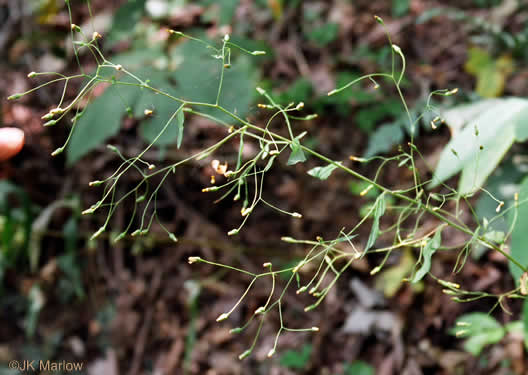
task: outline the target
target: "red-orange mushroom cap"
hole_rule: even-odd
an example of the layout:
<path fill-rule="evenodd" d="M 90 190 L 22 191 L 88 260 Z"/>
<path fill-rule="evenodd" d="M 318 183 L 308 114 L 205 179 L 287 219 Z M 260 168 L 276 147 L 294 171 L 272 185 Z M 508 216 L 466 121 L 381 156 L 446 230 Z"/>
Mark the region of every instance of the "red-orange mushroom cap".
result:
<path fill-rule="evenodd" d="M 0 128 L 0 161 L 4 161 L 9 159 L 17 154 L 22 148 L 24 144 L 24 133 L 21 129 L 9 127 Z"/>

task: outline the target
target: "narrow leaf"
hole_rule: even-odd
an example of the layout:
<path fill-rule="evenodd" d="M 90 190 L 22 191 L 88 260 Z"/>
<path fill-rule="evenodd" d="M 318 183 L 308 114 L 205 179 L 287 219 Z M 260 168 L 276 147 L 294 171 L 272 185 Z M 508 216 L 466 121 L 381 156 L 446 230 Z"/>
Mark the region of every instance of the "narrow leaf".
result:
<path fill-rule="evenodd" d="M 384 194 L 380 194 L 376 200 L 375 204 L 374 213 L 374 217 L 372 226 L 371 230 L 366 246 L 364 250 L 366 252 L 373 246 L 379 235 L 379 223 L 380 217 L 384 214 L 386 206 L 385 203 L 385 199 Z"/>
<path fill-rule="evenodd" d="M 443 230 L 438 230 L 435 234 L 432 239 L 429 240 L 425 246 L 422 253 L 423 259 L 422 265 L 418 271 L 417 271 L 412 280 L 412 283 L 415 283 L 419 281 L 429 272 L 431 265 L 431 259 L 434 253 L 437 251 L 441 244 L 441 231 Z"/>
<path fill-rule="evenodd" d="M 307 172 L 310 175 L 321 180 L 326 180 L 336 168 L 338 168 L 335 164 L 330 164 L 324 167 L 317 167 L 313 168 Z"/>

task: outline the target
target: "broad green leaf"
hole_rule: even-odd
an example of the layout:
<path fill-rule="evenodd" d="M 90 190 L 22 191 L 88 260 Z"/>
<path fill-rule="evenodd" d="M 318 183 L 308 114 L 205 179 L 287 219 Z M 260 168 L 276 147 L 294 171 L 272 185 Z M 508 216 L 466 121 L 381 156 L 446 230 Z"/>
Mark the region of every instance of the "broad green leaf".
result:
<path fill-rule="evenodd" d="M 139 89 L 140 93 L 136 101 L 133 105 L 134 109 L 134 116 L 138 118 L 144 118 L 139 129 L 141 135 L 147 143 L 151 144 L 165 127 L 174 114 L 176 110 L 180 107 L 181 103 L 161 94 L 156 93 L 148 89 Z M 183 126 L 184 116 L 181 111 L 171 121 L 163 133 L 154 144 L 160 146 L 166 146 L 176 142 L 178 147 L 181 143 L 183 134 Z M 174 88 L 169 82 L 169 78 L 167 73 L 149 68 L 144 68 L 135 73 L 145 80 L 148 76 L 150 86 L 151 86 L 169 93 L 173 92 Z M 152 110 L 152 115 L 145 117 L 144 110 Z"/>
<path fill-rule="evenodd" d="M 355 361 L 349 364 L 345 364 L 344 368 L 344 372 L 343 375 L 374 375 L 375 373 L 374 369 L 372 366 L 367 363 L 363 361 Z"/>
<path fill-rule="evenodd" d="M 184 114 L 181 109 L 177 115 L 173 117 L 180 104 L 164 96 L 151 94 L 153 102 L 152 106 L 153 110 L 153 115 L 142 122 L 140 129 L 140 133 L 147 143 L 152 143 L 160 135 L 155 144 L 158 146 L 165 146 L 176 142 L 179 149 L 183 138 L 184 118 Z"/>
<path fill-rule="evenodd" d="M 400 143 L 403 139 L 404 135 L 402 128 L 400 124 L 396 122 L 397 123 L 388 124 L 380 126 L 369 138 L 368 147 L 364 155 L 367 158 L 373 156 L 377 154 L 384 153 L 390 151 L 395 145 Z"/>
<path fill-rule="evenodd" d="M 312 83 L 309 79 L 302 77 L 296 80 L 284 91 L 277 95 L 277 101 L 282 103 L 297 102 L 305 101 L 312 96 L 313 92 L 313 88 Z"/>
<path fill-rule="evenodd" d="M 120 64 L 128 70 L 137 73 L 138 70 L 143 69 L 147 65 L 151 64 L 164 57 L 163 44 L 159 43 L 143 48 L 132 48 L 131 50 L 124 52 L 112 57 L 111 61 L 115 64 Z M 152 79 L 151 74 L 144 74 L 142 78 L 147 79 Z"/>
<path fill-rule="evenodd" d="M 121 119 L 126 111 L 126 107 L 120 98 L 113 85 L 107 89 L 104 93 L 89 104 L 81 118 L 78 121 L 67 147 L 67 161 L 68 165 L 72 165 L 82 157 L 102 144 L 110 138 L 118 133 L 121 125 Z"/>
<path fill-rule="evenodd" d="M 415 274 L 412 280 L 412 283 L 415 283 L 423 279 L 424 276 L 429 272 L 431 265 L 431 259 L 434 253 L 437 251 L 441 244 L 441 230 L 438 230 L 435 234 L 432 239 L 428 240 L 425 246 L 424 246 L 422 254 L 423 258 L 422 266 L 420 268 Z"/>
<path fill-rule="evenodd" d="M 528 202 L 528 177 L 523 180 L 520 188 L 519 197 L 518 217 L 512 233 L 511 242 L 511 256 L 521 264 L 526 267 L 528 266 Z M 509 267 L 512 275 L 517 285 L 519 284 L 519 280 L 523 272 L 521 269 L 514 264 L 510 262 Z"/>
<path fill-rule="evenodd" d="M 405 15 L 409 12 L 410 4 L 410 0 L 392 0 L 392 15 L 395 17 L 401 17 Z"/>
<path fill-rule="evenodd" d="M 368 240 L 364 250 L 366 252 L 373 246 L 379 235 L 379 223 L 381 216 L 383 216 L 386 207 L 385 202 L 385 194 L 383 193 L 378 196 L 375 203 L 374 214 L 373 222 Z"/>
<path fill-rule="evenodd" d="M 176 90 L 172 94 L 187 100 L 215 104 L 220 77 L 222 60 L 214 58 L 211 50 L 192 42 L 187 42 L 175 49 L 171 57 L 178 65 L 173 75 L 177 85 Z M 257 79 L 257 72 L 251 60 L 248 56 L 243 55 L 238 57 L 232 56 L 230 69 L 225 69 L 219 104 L 243 119 L 246 116 L 253 101 Z M 201 108 L 200 111 L 213 115 L 224 121 L 230 122 L 235 121 L 232 117 L 215 108 Z"/>
<path fill-rule="evenodd" d="M 403 108 L 400 101 L 391 99 L 367 107 L 359 110 L 356 115 L 355 119 L 359 128 L 366 132 L 371 132 L 379 122 L 387 118 L 397 118 L 402 114 Z"/>
<path fill-rule="evenodd" d="M 478 47 L 471 47 L 468 52 L 469 58 L 465 65 L 466 71 L 477 78 L 476 92 L 483 97 L 491 98 L 499 96 L 503 91 L 506 79 L 513 72 L 514 66 L 511 56 L 504 55 L 495 60 L 494 61 L 487 51 Z"/>
<path fill-rule="evenodd" d="M 295 138 L 290 145 L 291 151 L 289 158 L 287 162 L 287 165 L 294 165 L 300 162 L 302 163 L 302 162 L 306 161 L 306 157 L 300 145 L 299 139 Z"/>
<path fill-rule="evenodd" d="M 513 162 L 511 157 L 500 164 L 487 181 L 485 187 L 489 194 L 480 194 L 475 207 L 476 214 L 483 225 L 483 230 L 489 232 L 499 232 L 506 233 L 509 229 L 509 215 L 497 216 L 496 207 L 497 209 L 497 200 L 505 202 L 504 208 L 507 208 L 514 203 L 514 194 L 519 191 L 520 183 L 526 174 L 521 165 Z M 490 249 L 477 241 L 474 244 L 471 254 L 473 258 L 477 259 Z"/>
<path fill-rule="evenodd" d="M 307 365 L 310 359 L 313 348 L 311 344 L 304 344 L 301 349 L 297 350 L 288 350 L 284 352 L 281 356 L 279 360 L 280 365 L 287 368 L 294 369 L 304 369 Z"/>
<path fill-rule="evenodd" d="M 492 317 L 484 313 L 477 312 L 475 313 L 465 314 L 457 319 L 456 324 L 450 331 L 451 334 L 455 335 L 459 332 L 463 331 L 463 337 L 468 337 L 464 344 L 464 349 L 477 357 L 485 346 L 499 342 L 505 336 L 505 329 Z"/>
<path fill-rule="evenodd" d="M 517 142 L 525 142 L 528 138 L 528 104 L 527 107 L 521 110 L 517 114 L 514 119 L 515 123 L 515 137 Z"/>
<path fill-rule="evenodd" d="M 67 149 L 67 158 L 69 166 L 119 132 L 122 118 L 128 107 L 133 107 L 135 117 L 142 117 L 145 109 L 154 110 L 154 116 L 145 120 L 141 127 L 140 132 L 149 143 L 153 140 L 177 108 L 178 103 L 161 95 L 156 95 L 147 89 L 140 89 L 134 86 L 114 85 L 109 88 L 89 105 L 78 122 Z M 169 74 L 146 67 L 134 72 L 140 78 L 149 79 L 151 86 L 164 89 L 172 95 L 190 100 L 215 104 L 221 69 L 221 61 L 211 56 L 211 51 L 194 43 L 187 42 L 176 49 L 172 57 L 179 65 L 171 77 L 176 83 L 176 88 L 169 84 Z M 225 71 L 222 91 L 219 103 L 225 108 L 242 118 L 246 116 L 253 99 L 256 83 L 256 71 L 246 56 L 232 57 L 232 68 Z M 166 145 L 175 141 L 181 145 L 183 123 L 180 115 L 175 127 L 169 127 L 163 137 L 158 140 L 157 145 Z M 214 115 L 225 121 L 233 121 L 232 117 L 214 108 L 207 108 L 202 111 Z M 140 56 L 138 67 L 148 60 L 148 56 Z M 131 82 L 132 78 L 118 78 L 126 82 Z M 115 75 L 115 69 L 108 74 Z"/>
<path fill-rule="evenodd" d="M 107 38 L 111 45 L 120 40 L 129 37 L 133 34 L 133 30 L 140 20 L 144 13 L 146 0 L 128 0 L 116 11 L 112 19 L 111 28 Z"/>
<path fill-rule="evenodd" d="M 526 110 L 528 106 L 528 100 L 517 98 L 509 98 L 498 101 L 492 106 L 475 115 L 471 122 L 457 134 L 452 139 L 442 152 L 430 188 L 434 187 L 462 170 L 462 174 L 459 184 L 459 193 L 466 194 L 472 192 L 480 187 L 495 168 L 516 139 L 516 134 L 527 125 Z M 448 119 L 457 116 L 458 107 L 446 112 L 444 117 Z M 471 111 L 465 105 L 461 110 L 466 114 Z M 481 103 L 476 103 L 479 108 L 483 108 Z M 475 126 L 478 130 L 478 137 L 476 133 Z"/>
<path fill-rule="evenodd" d="M 202 0 L 199 2 L 206 6 L 211 6 L 202 16 L 203 21 L 209 22 L 213 22 L 218 23 L 219 26 L 232 24 L 231 23 L 234 16 L 240 0 Z"/>
<path fill-rule="evenodd" d="M 324 167 L 317 167 L 313 168 L 307 172 L 310 175 L 321 180 L 326 180 L 332 173 L 336 168 L 338 168 L 336 165 L 330 164 Z"/>
<path fill-rule="evenodd" d="M 88 105 L 80 119 L 78 120 L 67 148 L 67 164 L 71 165 L 89 152 L 101 145 L 111 137 L 117 134 L 121 125 L 121 120 L 128 108 L 132 108 L 140 96 L 147 91 L 136 86 L 115 84 L 106 89 L 103 94 L 96 98 Z M 151 68 L 144 68 L 134 73 L 141 77 L 153 77 L 158 83 L 158 78 L 161 73 Z M 103 77 L 110 79 L 116 75 L 115 69 L 105 68 L 99 72 Z M 131 77 L 127 76 L 117 77 L 117 82 L 138 83 Z M 144 107 L 141 111 L 143 114 Z"/>
<path fill-rule="evenodd" d="M 306 33 L 307 38 L 311 41 L 318 45 L 318 46 L 323 47 L 335 40 L 339 32 L 339 25 L 335 23 L 328 23 L 319 27 L 313 28 Z"/>
<path fill-rule="evenodd" d="M 481 115 L 485 111 L 501 103 L 505 99 L 485 99 L 472 103 L 459 105 L 443 113 L 442 117 L 450 128 L 452 134 L 455 136 L 460 132 L 467 123 Z"/>

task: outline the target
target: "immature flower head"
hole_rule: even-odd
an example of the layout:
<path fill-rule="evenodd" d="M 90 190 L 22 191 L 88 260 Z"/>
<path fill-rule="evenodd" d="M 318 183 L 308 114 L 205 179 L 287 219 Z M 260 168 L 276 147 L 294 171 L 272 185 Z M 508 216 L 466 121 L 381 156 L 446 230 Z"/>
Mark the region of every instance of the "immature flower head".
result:
<path fill-rule="evenodd" d="M 102 37 L 102 35 L 96 31 L 94 31 L 92 35 L 92 39 L 97 40 L 97 39 L 101 39 Z"/>
<path fill-rule="evenodd" d="M 221 314 L 216 320 L 218 322 L 225 320 L 229 317 L 229 315 L 225 313 Z"/>
<path fill-rule="evenodd" d="M 51 116 L 59 115 L 63 113 L 64 113 L 64 109 L 63 109 L 59 107 L 58 107 L 56 108 L 55 108 L 51 110 L 50 110 L 49 114 L 53 115 Z"/>
<path fill-rule="evenodd" d="M 201 261 L 201 258 L 200 257 L 192 256 L 188 258 L 188 263 L 191 264 Z"/>

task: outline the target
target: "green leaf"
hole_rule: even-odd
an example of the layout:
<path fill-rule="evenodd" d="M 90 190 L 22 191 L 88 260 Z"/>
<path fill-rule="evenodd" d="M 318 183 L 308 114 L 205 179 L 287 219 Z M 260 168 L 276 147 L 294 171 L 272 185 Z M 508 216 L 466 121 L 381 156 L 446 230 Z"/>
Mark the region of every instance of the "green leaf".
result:
<path fill-rule="evenodd" d="M 527 117 L 528 100 L 517 98 L 494 100 L 492 106 L 475 115 L 470 123 L 455 135 L 443 151 L 441 155 L 433 177 L 433 181 L 429 186 L 434 187 L 462 170 L 462 174 L 459 183 L 459 193 L 464 194 L 472 192 L 479 188 L 497 166 L 516 139 L 516 133 L 521 137 L 525 134 L 520 130 L 525 130 Z M 449 123 L 450 119 L 458 116 L 459 106 L 446 112 L 444 117 Z M 464 114 L 471 113 L 467 105 L 460 108 Z M 479 135 L 475 136 L 475 128 L 477 124 Z M 482 109 L 482 103 L 478 102 L 475 105 Z M 455 150 L 456 154 L 450 150 Z"/>
<path fill-rule="evenodd" d="M 116 11 L 112 19 L 110 32 L 107 38 L 111 45 L 115 44 L 116 42 L 133 34 L 133 30 L 140 20 L 144 13 L 146 0 L 128 0 Z"/>
<path fill-rule="evenodd" d="M 120 64 L 130 71 L 137 73 L 137 70 L 144 69 L 144 67 L 155 62 L 155 61 L 164 58 L 164 45 L 160 43 L 157 43 L 144 48 L 133 48 L 128 51 L 119 54 L 112 57 L 112 62 L 117 65 Z M 145 74 L 143 78 L 147 79 L 152 79 L 153 76 Z M 151 72 L 155 72 L 152 68 Z"/>
<path fill-rule="evenodd" d="M 292 150 L 286 165 L 294 165 L 300 162 L 302 163 L 302 162 L 306 161 L 306 157 L 300 145 L 299 139 L 295 138 L 290 145 L 291 150 Z"/>
<path fill-rule="evenodd" d="M 514 118 L 515 128 L 515 137 L 517 142 L 523 142 L 528 140 L 528 104 L 527 107 L 519 111 Z"/>
<path fill-rule="evenodd" d="M 463 336 L 468 338 L 464 343 L 464 349 L 477 357 L 485 346 L 499 342 L 505 336 L 505 330 L 494 318 L 484 313 L 477 312 L 475 313 L 465 314 L 456 320 L 456 325 L 450 331 L 450 333 L 456 336 L 457 332 L 463 331 Z"/>
<path fill-rule="evenodd" d="M 495 60 L 493 60 L 486 50 L 476 47 L 471 47 L 468 52 L 468 60 L 465 65 L 465 70 L 477 78 L 476 92 L 483 97 L 491 98 L 499 96 L 503 91 L 506 79 L 513 72 L 514 66 L 511 56 L 504 55 Z"/>
<path fill-rule="evenodd" d="M 143 121 L 140 128 L 140 132 L 142 136 L 149 144 L 153 142 L 159 134 L 163 132 L 163 134 L 159 137 L 155 143 L 158 146 L 165 146 L 176 142 L 179 149 L 183 138 L 184 120 L 184 114 L 182 110 L 179 110 L 174 119 L 173 117 L 175 112 L 180 105 L 180 104 L 171 99 L 161 95 L 151 94 L 153 100 L 151 105 L 153 109 L 152 117 L 150 117 Z M 171 120 L 171 122 L 167 127 L 167 122 Z"/>
<path fill-rule="evenodd" d="M 442 112 L 442 117 L 450 128 L 452 134 L 458 134 L 466 124 L 475 119 L 487 110 L 500 104 L 505 99 L 486 99 L 467 104 L 459 105 L 443 113 Z"/>
<path fill-rule="evenodd" d="M 365 158 L 371 157 L 371 156 L 390 151 L 394 146 L 398 144 L 402 141 L 404 137 L 404 133 L 400 124 L 398 122 L 380 126 L 369 138 L 368 147 L 364 155 Z"/>
<path fill-rule="evenodd" d="M 386 207 L 385 202 L 385 193 L 381 193 L 376 200 L 374 210 L 374 217 L 373 222 L 368 240 L 364 250 L 366 252 L 373 246 L 379 235 L 379 223 L 381 216 L 383 216 Z"/>
<path fill-rule="evenodd" d="M 78 122 L 67 149 L 67 159 L 69 166 L 119 132 L 122 116 L 128 107 L 134 107 L 134 116 L 141 117 L 145 109 L 154 110 L 153 117 L 147 119 L 141 124 L 140 133 L 150 144 L 180 104 L 162 95 L 154 94 L 151 90 L 130 86 L 116 85 L 109 88 L 89 105 Z M 133 73 L 143 79 L 149 79 L 152 87 L 161 88 L 177 97 L 183 97 L 189 100 L 215 104 L 221 69 L 221 60 L 215 59 L 211 56 L 211 50 L 202 48 L 195 43 L 186 42 L 174 50 L 171 57 L 180 64 L 171 77 L 176 83 L 176 88 L 169 84 L 168 73 L 144 67 Z M 222 91 L 219 104 L 243 119 L 246 115 L 253 100 L 257 75 L 254 67 L 246 56 L 232 57 L 232 68 L 225 71 Z M 181 145 L 183 130 L 183 122 L 180 114 L 174 127 L 169 127 L 156 144 L 161 146 L 176 142 Z M 223 121 L 233 121 L 232 117 L 215 108 L 207 108 L 202 111 L 217 117 Z M 138 66 L 146 62 L 149 56 L 140 56 Z M 115 75 L 115 70 L 102 69 L 111 75 Z M 132 78 L 124 78 L 120 81 L 129 82 Z"/>
<path fill-rule="evenodd" d="M 335 23 L 328 23 L 319 27 L 313 28 L 306 33 L 307 39 L 313 42 L 319 46 L 323 47 L 332 42 L 337 38 L 339 31 L 339 25 Z"/>
<path fill-rule="evenodd" d="M 409 11 L 410 4 L 410 0 L 392 0 L 392 15 L 395 17 L 401 17 L 406 15 Z"/>
<path fill-rule="evenodd" d="M 215 104 L 221 71 L 221 60 L 211 57 L 212 51 L 192 42 L 185 42 L 173 51 L 171 58 L 179 64 L 173 74 L 173 78 L 176 82 L 176 90 L 171 94 L 187 100 Z M 225 70 L 219 104 L 243 119 L 246 116 L 253 101 L 258 74 L 252 60 L 247 56 L 243 55 L 237 57 L 231 56 L 231 68 Z M 201 108 L 200 111 L 214 116 L 223 121 L 232 122 L 232 117 L 215 108 Z"/>
<path fill-rule="evenodd" d="M 88 153 L 101 145 L 111 137 L 117 134 L 121 126 L 121 119 L 126 112 L 128 107 L 133 106 L 143 91 L 135 86 L 121 85 L 117 84 L 109 87 L 105 90 L 103 94 L 93 100 L 87 107 L 77 123 L 67 147 L 67 164 L 71 165 Z M 141 76 L 144 75 L 148 77 L 156 75 L 154 70 L 145 68 L 137 73 Z M 115 70 L 103 69 L 101 74 L 105 76 L 115 73 Z M 119 81 L 124 82 L 133 82 L 133 78 L 129 77 L 125 77 Z"/>
<path fill-rule="evenodd" d="M 297 79 L 284 91 L 277 95 L 277 101 L 285 103 L 294 102 L 298 102 L 305 101 L 313 95 L 313 88 L 312 83 L 308 78 L 302 77 Z"/>
<path fill-rule="evenodd" d="M 429 272 L 431 265 L 431 259 L 434 253 L 437 251 L 441 244 L 441 234 L 442 230 L 438 230 L 434 235 L 432 239 L 428 240 L 426 245 L 424 246 L 422 254 L 423 258 L 422 266 L 420 268 L 416 273 L 412 279 L 412 283 L 415 283 L 423 279 L 424 276 Z"/>
<path fill-rule="evenodd" d="M 227 25 L 231 24 L 232 20 L 234 16 L 240 0 L 200 0 L 201 3 L 206 6 L 214 5 L 208 9 L 202 16 L 203 20 L 207 22 L 218 22 L 218 26 Z"/>
<path fill-rule="evenodd" d="M 120 100 L 113 87 L 109 87 L 104 93 L 89 104 L 81 118 L 78 121 L 67 147 L 67 164 L 71 166 L 82 157 L 102 144 L 111 137 L 117 134 L 121 125 L 121 119 L 127 109 Z"/>
<path fill-rule="evenodd" d="M 344 368 L 344 372 L 343 375 L 374 375 L 375 373 L 374 369 L 372 366 L 367 363 L 363 361 L 355 361 L 349 364 L 345 364 Z"/>
<path fill-rule="evenodd" d="M 389 118 L 395 118 L 401 115 L 403 111 L 403 109 L 400 102 L 396 100 L 386 100 L 386 101 L 376 104 L 369 106 L 358 111 L 355 117 L 355 119 L 359 128 L 366 132 L 372 131 L 377 124 L 382 120 Z"/>
<path fill-rule="evenodd" d="M 525 201 L 528 200 L 528 176 L 522 182 L 519 193 L 519 204 L 517 221 L 512 233 L 511 242 L 511 256 L 524 266 L 528 266 L 528 251 L 525 250 L 528 248 L 528 202 Z M 517 286 L 519 284 L 519 280 L 523 272 L 521 269 L 514 264 L 510 262 L 509 267 Z"/>
<path fill-rule="evenodd" d="M 326 180 L 332 173 L 336 168 L 338 168 L 336 165 L 330 164 L 324 167 L 317 167 L 313 168 L 307 172 L 310 175 L 321 180 Z"/>
<path fill-rule="evenodd" d="M 280 357 L 279 362 L 281 366 L 292 369 L 297 369 L 301 370 L 306 367 L 310 359 L 313 348 L 311 344 L 304 344 L 300 350 L 288 350 Z"/>

